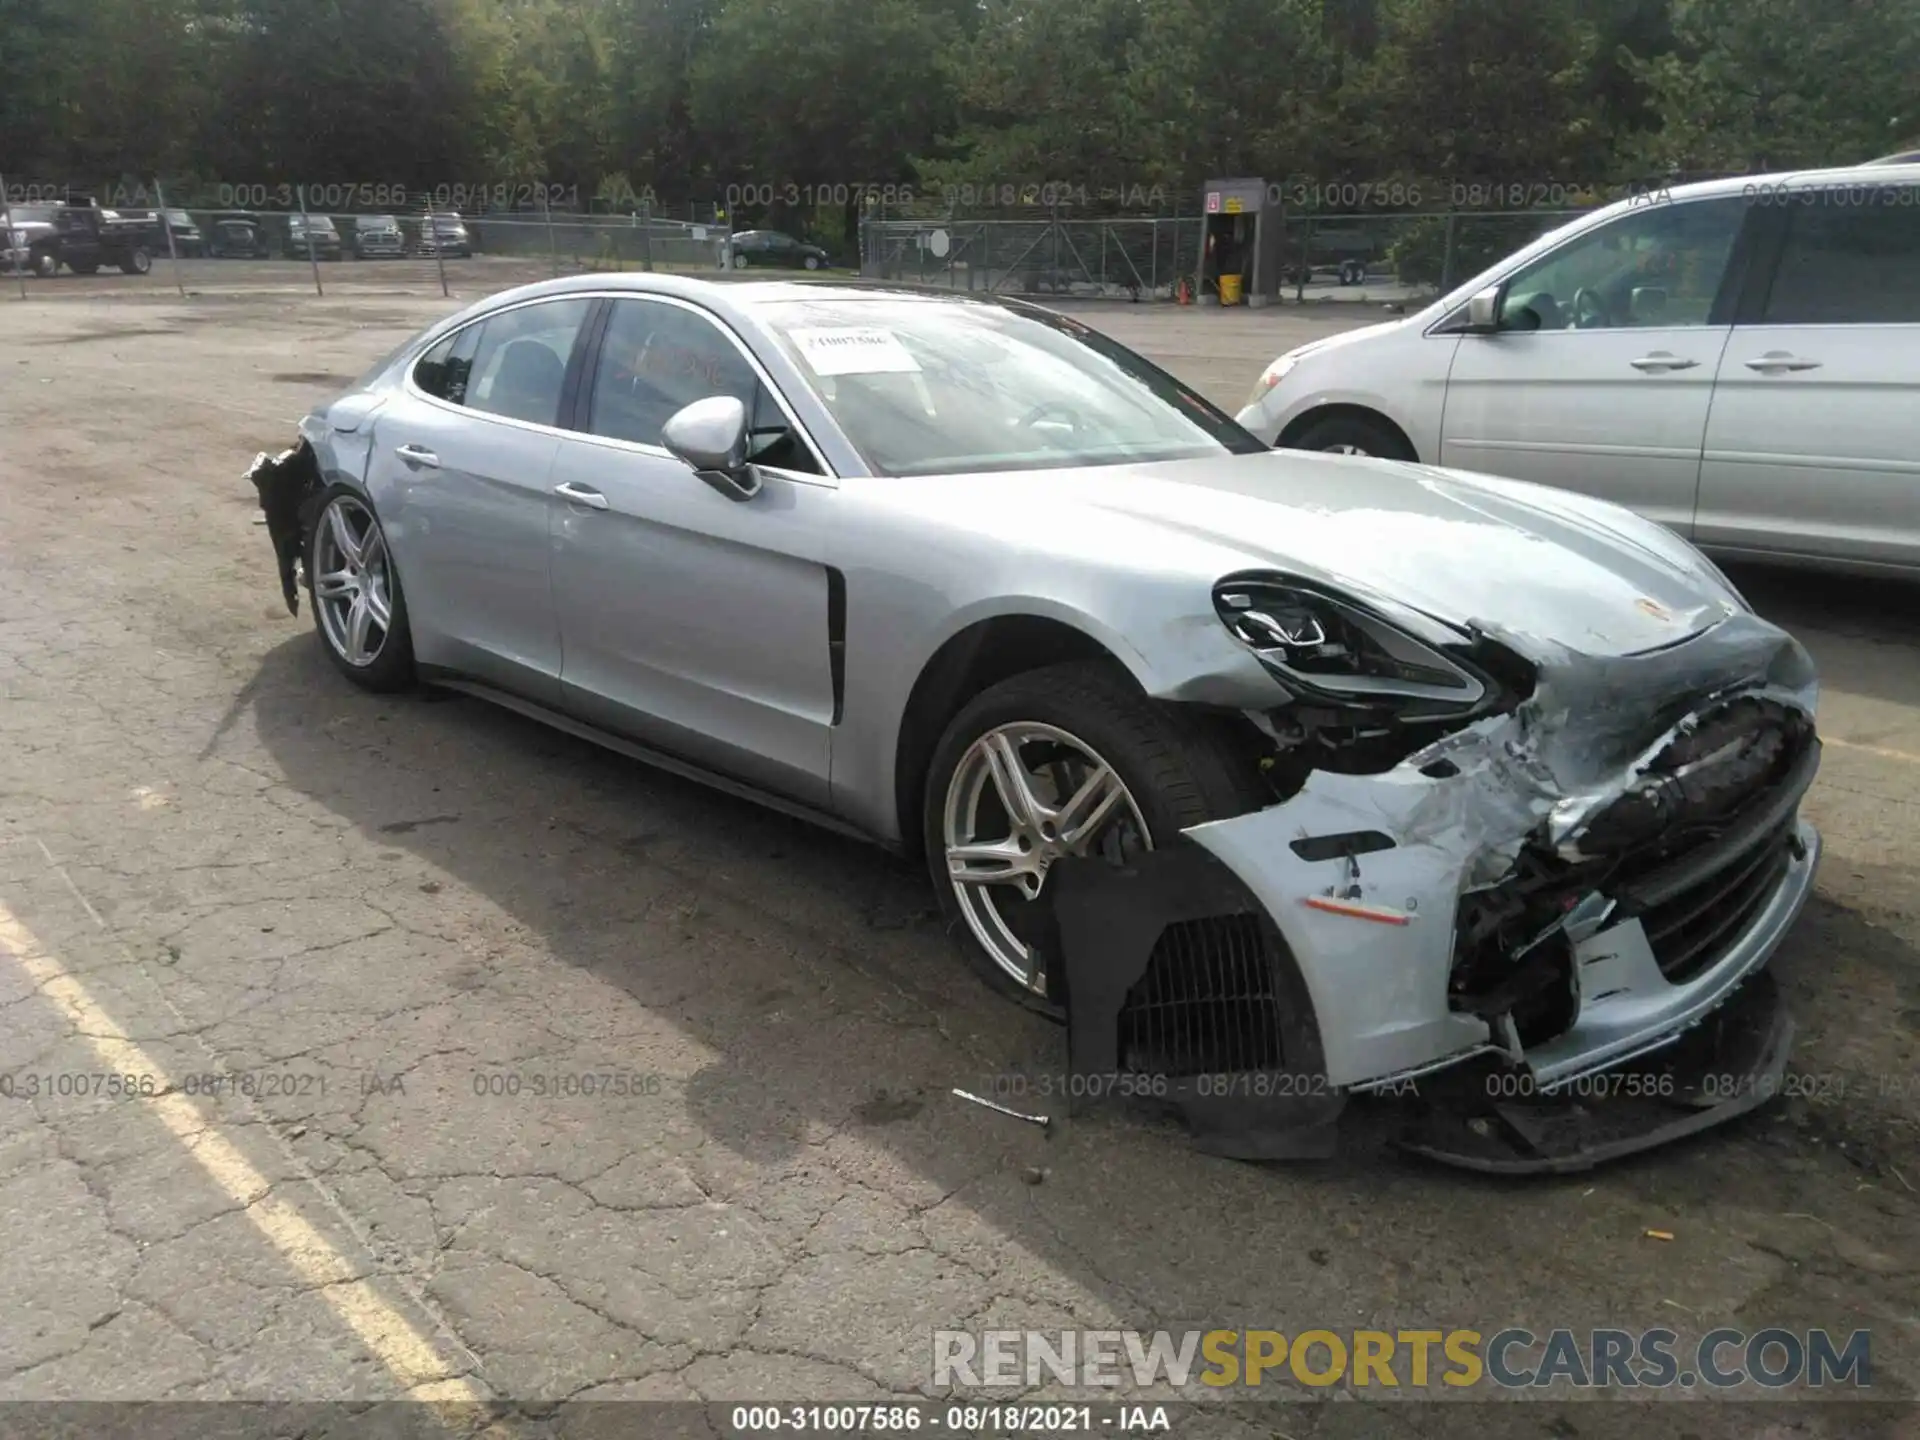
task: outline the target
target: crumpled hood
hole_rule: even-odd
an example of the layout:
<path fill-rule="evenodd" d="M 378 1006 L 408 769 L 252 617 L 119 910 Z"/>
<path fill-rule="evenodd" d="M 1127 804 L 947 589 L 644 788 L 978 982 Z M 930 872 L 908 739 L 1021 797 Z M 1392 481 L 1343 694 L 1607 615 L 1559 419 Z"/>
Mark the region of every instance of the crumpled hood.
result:
<path fill-rule="evenodd" d="M 1483 620 L 1517 638 L 1538 637 L 1553 648 L 1600 656 L 1632 655 L 1673 645 L 1746 608 L 1738 595 L 1702 555 L 1663 528 L 1611 504 L 1530 484 L 1399 462 L 1278 450 L 1265 455 L 1128 467 L 1104 467 L 1024 478 L 1022 499 L 1005 502 L 1026 512 L 1031 540 L 1037 491 L 1057 485 L 1061 502 L 1094 507 L 1110 520 L 1129 519 L 1154 532 L 1133 542 L 1151 565 L 1188 564 L 1221 575 L 1242 569 L 1268 569 L 1404 606 L 1461 630 Z M 1104 535 L 1113 527 L 1098 522 L 1092 535 Z"/>

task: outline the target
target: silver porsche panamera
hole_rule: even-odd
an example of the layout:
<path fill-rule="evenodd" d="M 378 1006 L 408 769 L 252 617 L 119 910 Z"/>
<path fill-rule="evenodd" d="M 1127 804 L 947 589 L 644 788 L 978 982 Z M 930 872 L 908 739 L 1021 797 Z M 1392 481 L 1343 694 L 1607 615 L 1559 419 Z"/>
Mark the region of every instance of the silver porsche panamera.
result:
<path fill-rule="evenodd" d="M 1306 1062 L 1333 1090 L 1368 1090 L 1474 1060 L 1560 1087 L 1672 1045 L 1751 987 L 1809 894 L 1820 843 L 1797 809 L 1817 762 L 1815 674 L 1798 642 L 1754 614 L 1711 562 L 1655 524 L 1581 495 L 1417 465 L 1271 451 L 1183 384 L 1074 319 L 1020 303 L 853 288 L 631 276 L 567 278 L 496 295 L 426 330 L 303 421 L 296 446 L 253 467 L 291 608 L 308 588 L 324 653 L 356 684 L 385 691 L 425 680 L 477 694 L 644 759 L 901 850 L 920 852 L 965 949 L 989 981 L 1031 1007 L 1064 1012 L 1108 963 L 1062 931 L 1050 901 L 1067 870 L 1127 879 L 1170 850 L 1199 853 L 1228 877 L 1259 932 L 1231 956 L 1172 915 L 1121 1004 L 1122 1063 L 1184 1073 Z M 1286 1045 L 1224 1053 L 1218 1037 L 1253 1025 L 1285 1032 Z"/>

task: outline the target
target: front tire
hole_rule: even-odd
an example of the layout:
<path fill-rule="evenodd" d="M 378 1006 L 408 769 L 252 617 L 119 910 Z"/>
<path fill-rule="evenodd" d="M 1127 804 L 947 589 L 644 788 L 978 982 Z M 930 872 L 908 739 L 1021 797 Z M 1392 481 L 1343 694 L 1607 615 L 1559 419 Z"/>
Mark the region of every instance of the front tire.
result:
<path fill-rule="evenodd" d="M 1384 423 L 1354 415 L 1333 415 L 1312 424 L 1286 447 L 1296 449 L 1409 461 L 1417 458 L 1402 438 Z"/>
<path fill-rule="evenodd" d="M 145 275 L 151 272 L 152 260 L 149 251 L 143 247 L 136 247 L 119 263 L 123 273 L 134 275 Z"/>
<path fill-rule="evenodd" d="M 811 255 L 804 258 L 804 268 L 809 271 L 815 271 L 821 268 L 821 261 L 816 257 Z"/>
<path fill-rule="evenodd" d="M 929 869 L 945 915 L 975 969 L 992 988 L 1026 1007 L 1060 1020 L 1058 957 L 1046 953 L 1042 909 L 1047 870 L 1054 860 L 1071 853 L 1123 864 L 1145 851 L 1172 843 L 1184 828 L 1258 808 L 1257 779 L 1250 767 L 1243 772 L 1224 740 L 1195 714 L 1151 700 L 1116 662 L 1076 662 L 1025 672 L 982 691 L 953 718 L 933 754 L 923 805 L 924 840 Z"/>
<path fill-rule="evenodd" d="M 325 491 L 304 561 L 312 609 L 322 646 L 331 662 L 356 685 L 379 694 L 407 689 L 414 681 L 413 655 L 404 594 L 383 531 L 368 499 L 347 485 L 335 484 Z"/>

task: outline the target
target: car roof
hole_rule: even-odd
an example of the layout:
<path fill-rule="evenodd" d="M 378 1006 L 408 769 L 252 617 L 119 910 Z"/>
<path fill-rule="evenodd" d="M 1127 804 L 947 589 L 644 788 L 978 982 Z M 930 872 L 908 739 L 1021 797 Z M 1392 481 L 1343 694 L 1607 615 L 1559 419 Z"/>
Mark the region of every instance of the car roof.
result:
<path fill-rule="evenodd" d="M 1726 177 L 1674 186 L 1666 190 L 1652 189 L 1654 195 L 1668 195 L 1677 200 L 1744 194 L 1759 186 L 1792 188 L 1829 183 L 1836 186 L 1853 187 L 1869 184 L 1920 183 L 1920 156 L 1909 162 L 1904 156 L 1856 165 Z M 1644 203 L 1646 195 L 1638 197 Z"/>

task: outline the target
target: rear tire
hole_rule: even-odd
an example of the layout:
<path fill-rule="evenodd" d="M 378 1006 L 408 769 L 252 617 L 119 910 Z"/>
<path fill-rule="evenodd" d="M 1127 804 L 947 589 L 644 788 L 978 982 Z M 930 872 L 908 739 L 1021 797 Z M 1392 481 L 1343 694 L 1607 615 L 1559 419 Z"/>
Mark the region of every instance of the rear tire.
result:
<path fill-rule="evenodd" d="M 1091 761 L 1105 765 L 1125 788 L 1106 827 L 1095 836 L 1089 851 L 1118 864 L 1137 852 L 1173 843 L 1183 828 L 1248 812 L 1264 802 L 1252 766 L 1243 767 L 1205 716 L 1150 699 L 1117 662 L 1095 661 L 1061 664 L 1019 674 L 981 692 L 952 719 L 934 752 L 923 799 L 923 834 L 928 866 L 944 914 L 975 970 L 994 991 L 1055 1020 L 1064 1018 L 1057 996 L 1058 957 L 1045 954 L 1043 944 L 1027 945 L 1029 968 L 1037 956 L 1041 978 L 1038 985 L 1016 973 L 1006 939 L 1024 944 L 1021 908 L 1040 905 L 1012 884 L 966 886 L 975 902 L 963 901 L 949 868 L 949 826 L 966 819 L 977 745 L 992 735 L 1038 729 L 1071 739 Z M 993 908 L 983 912 L 977 898 L 984 895 Z M 1058 805 L 1058 790 L 1044 799 Z"/>
<path fill-rule="evenodd" d="M 137 246 L 119 263 L 123 273 L 134 275 L 145 275 L 151 272 L 152 262 L 150 253 L 146 248 Z"/>
<path fill-rule="evenodd" d="M 1335 415 L 1313 423 L 1285 448 L 1357 455 L 1412 462 L 1417 457 L 1400 436 L 1383 423 L 1358 416 Z"/>

